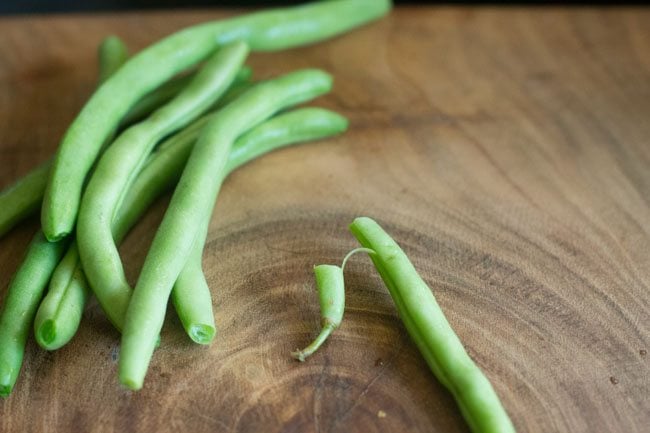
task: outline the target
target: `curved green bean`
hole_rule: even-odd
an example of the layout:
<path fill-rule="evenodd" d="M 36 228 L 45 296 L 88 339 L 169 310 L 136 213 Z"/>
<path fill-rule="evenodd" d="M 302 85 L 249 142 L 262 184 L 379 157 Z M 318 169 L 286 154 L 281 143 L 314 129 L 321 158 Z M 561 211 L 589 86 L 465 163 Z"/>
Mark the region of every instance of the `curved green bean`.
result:
<path fill-rule="evenodd" d="M 265 11 L 227 20 L 207 23 L 184 29 L 154 44 L 133 57 L 99 88 L 82 109 L 65 134 L 54 161 L 43 202 L 41 217 L 42 226 L 48 239 L 55 240 L 64 237 L 72 231 L 76 221 L 85 180 L 99 153 L 105 140 L 117 126 L 120 120 L 139 99 L 175 75 L 203 59 L 219 45 L 236 40 L 246 41 L 253 50 L 268 51 L 283 49 L 315 42 L 334 36 L 378 18 L 388 12 L 391 6 L 390 0 L 333 0 L 287 8 Z"/>
<path fill-rule="evenodd" d="M 212 304 L 212 296 L 202 268 L 203 246 L 208 233 L 210 220 L 208 217 L 203 223 L 189 257 L 174 284 L 171 294 L 171 299 L 180 320 L 188 336 L 196 343 L 205 345 L 210 343 L 216 334 L 216 328 Z"/>
<path fill-rule="evenodd" d="M 112 36 L 105 37 L 98 48 L 99 70 L 99 83 L 102 83 L 115 73 L 128 59 L 128 48 L 122 40 L 116 36 Z"/>
<path fill-rule="evenodd" d="M 329 336 L 340 324 L 343 318 L 345 303 L 345 295 L 343 271 L 341 267 L 333 265 L 317 265 L 314 269 L 319 295 L 319 302 L 321 310 L 321 331 L 315 340 L 309 345 L 305 349 L 292 352 L 292 356 L 299 361 L 304 362 L 306 358 L 312 355 L 326 340 Z"/>
<path fill-rule="evenodd" d="M 7 397 L 11 392 L 16 382 L 22 363 L 26 341 L 33 319 L 46 286 L 54 269 L 59 262 L 66 248 L 66 242 L 49 243 L 39 229 L 28 247 L 24 261 L 20 265 L 9 286 L 3 309 L 0 315 L 0 397 Z"/>
<path fill-rule="evenodd" d="M 346 264 L 349 258 L 356 253 L 361 252 L 373 253 L 372 250 L 365 248 L 356 248 L 348 253 L 343 260 L 341 267 L 330 265 L 319 265 L 314 268 L 319 296 L 319 300 L 321 315 L 321 331 L 314 341 L 308 345 L 305 349 L 292 352 L 291 355 L 300 362 L 304 362 L 306 358 L 314 354 L 340 324 L 343 317 L 345 306 L 345 289 L 343 272 Z"/>
<path fill-rule="evenodd" d="M 226 176 L 241 165 L 274 149 L 296 143 L 320 139 L 346 131 L 348 124 L 347 119 L 335 113 L 320 108 L 308 107 L 280 114 L 255 127 L 236 140 L 229 155 L 225 170 Z M 192 340 L 200 344 L 208 344 L 216 333 L 210 293 L 202 268 L 202 255 L 211 217 L 209 215 L 203 223 L 198 240 L 192 248 L 192 252 L 178 278 L 172 291 L 172 299 L 179 317 L 187 333 Z"/>
<path fill-rule="evenodd" d="M 223 172 L 232 143 L 239 135 L 284 108 L 309 100 L 330 90 L 332 77 L 319 70 L 302 70 L 256 85 L 217 113 L 202 132 L 189 158 L 166 213 L 149 250 L 128 307 L 123 332 L 119 371 L 120 381 L 129 388 L 136 389 L 141 388 L 154 348 L 155 340 L 162 326 L 168 299 L 173 286 L 187 260 L 198 237 L 201 224 L 210 215 L 223 178 Z"/>
<path fill-rule="evenodd" d="M 38 210 L 41 203 L 48 179 L 52 161 L 48 160 L 0 192 L 0 238 L 18 223 Z M 110 36 L 103 40 L 98 49 L 99 71 L 99 81 L 102 82 L 124 63 L 127 55 L 124 43 L 118 37 Z"/>
<path fill-rule="evenodd" d="M 229 156 L 225 172 L 229 173 L 246 163 L 273 150 L 296 143 L 319 139 L 346 131 L 348 120 L 338 114 L 322 108 L 306 107 L 280 114 L 266 121 L 237 139 Z M 113 223 L 113 229 L 116 243 L 120 243 L 130 228 L 141 216 L 156 198 L 175 184 L 180 176 L 201 128 L 193 125 L 203 125 L 216 114 L 212 113 L 195 122 L 189 127 L 164 141 L 152 156 L 130 188 Z M 76 334 L 89 290 L 78 258 L 74 265 L 74 271 L 60 271 L 72 276 L 67 284 L 64 278 L 53 276 L 47 296 L 43 299 L 34 323 L 36 339 L 40 346 L 48 350 L 55 350 L 67 343 Z M 193 254 L 183 271 L 186 275 L 176 281 L 172 294 L 176 310 L 187 333 L 196 343 L 208 344 L 216 332 L 209 290 L 201 269 L 201 258 L 205 236 L 199 246 L 193 247 Z M 69 263 L 68 254 L 77 254 L 74 242 L 59 266 Z M 205 300 L 200 303 L 196 298 Z M 63 280 L 63 284 L 54 284 Z M 126 312 L 113 314 L 118 316 Z"/>
<path fill-rule="evenodd" d="M 130 288 L 125 276 L 118 250 L 113 239 L 112 226 L 114 215 L 118 211 L 121 198 L 127 193 L 129 184 L 134 180 L 155 144 L 168 133 L 188 123 L 217 100 L 229 86 L 243 63 L 248 52 L 246 44 L 242 42 L 234 42 L 223 47 L 208 61 L 190 84 L 168 104 L 157 110 L 146 120 L 124 131 L 102 156 L 86 188 L 80 209 L 77 230 L 77 243 L 83 268 L 91 288 L 111 322 L 119 330 L 124 317 L 111 315 L 117 311 L 125 311 L 130 297 Z"/>
<path fill-rule="evenodd" d="M 51 166 L 51 161 L 46 161 L 10 186 L 0 192 L 0 238 L 4 235 L 20 221 L 37 211 L 41 202 L 47 181 L 47 177 Z"/>
<path fill-rule="evenodd" d="M 363 246 L 375 251 L 370 257 L 385 283 L 397 307 L 399 314 L 412 338 L 438 380 L 451 392 L 471 430 L 477 433 L 506 433 L 515 431 L 511 421 L 503 407 L 490 382 L 468 355 L 458 337 L 450 326 L 427 284 L 423 281 L 406 255 L 397 244 L 376 222 L 369 218 L 363 217 L 354 220 L 350 227 L 351 232 Z"/>
<path fill-rule="evenodd" d="M 62 259 L 53 272 L 46 295 L 41 302 L 34 319 L 34 334 L 38 345 L 47 350 L 54 350 L 58 349 L 67 343 L 77 331 L 89 293 L 85 276 L 79 264 L 79 256 L 75 241 L 73 241 Z"/>

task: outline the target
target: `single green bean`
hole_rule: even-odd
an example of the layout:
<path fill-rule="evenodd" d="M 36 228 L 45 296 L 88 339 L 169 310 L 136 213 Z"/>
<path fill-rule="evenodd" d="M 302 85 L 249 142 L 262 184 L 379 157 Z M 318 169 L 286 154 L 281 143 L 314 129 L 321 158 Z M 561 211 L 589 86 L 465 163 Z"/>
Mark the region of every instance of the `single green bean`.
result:
<path fill-rule="evenodd" d="M 370 256 L 386 285 L 397 307 L 399 314 L 407 329 L 432 371 L 441 383 L 451 392 L 471 430 L 477 433 L 506 433 L 515 431 L 512 423 L 488 379 L 468 355 L 458 337 L 450 326 L 431 291 L 397 243 L 371 218 L 362 217 L 354 220 L 350 227 L 352 233 L 362 245 L 375 251 Z"/>
<path fill-rule="evenodd" d="M 196 343 L 205 345 L 210 343 L 216 334 L 216 328 L 212 304 L 212 296 L 202 268 L 202 262 L 203 246 L 209 230 L 209 217 L 203 223 L 192 250 L 175 283 L 171 295 L 171 299 L 180 320 L 188 336 Z"/>
<path fill-rule="evenodd" d="M 48 160 L 8 187 L 0 192 L 0 238 L 20 221 L 36 212 L 40 206 L 47 183 L 52 161 Z M 126 47 L 120 39 L 114 36 L 109 36 L 102 42 L 98 48 L 99 72 L 99 82 L 103 81 L 122 65 L 126 60 Z"/>
<path fill-rule="evenodd" d="M 127 47 L 121 39 L 115 36 L 108 36 L 103 40 L 98 48 L 99 68 L 99 83 L 102 83 L 115 73 L 127 60 L 129 56 Z"/>
<path fill-rule="evenodd" d="M 345 295 L 343 271 L 341 267 L 333 265 L 318 265 L 314 269 L 319 295 L 319 302 L 321 310 L 321 331 L 315 340 L 308 346 L 305 349 L 292 352 L 293 357 L 302 362 L 316 351 L 326 340 L 329 336 L 341 323 L 343 316 L 345 304 Z"/>
<path fill-rule="evenodd" d="M 156 143 L 164 136 L 175 129 L 182 127 L 211 105 L 227 90 L 244 61 L 248 52 L 246 44 L 242 42 L 234 42 L 223 47 L 207 62 L 189 86 L 169 103 L 152 114 L 147 120 L 124 131 L 107 150 L 100 160 L 85 191 L 80 210 L 77 231 L 77 243 L 83 268 L 93 292 L 102 306 L 109 319 L 117 329 L 121 329 L 124 317 L 110 314 L 116 311 L 126 311 L 131 291 L 125 276 L 118 250 L 113 238 L 112 229 L 113 218 L 119 208 L 120 201 L 137 175 Z"/>
<path fill-rule="evenodd" d="M 280 114 L 264 122 L 238 138 L 233 145 L 225 170 L 226 176 L 241 165 L 274 149 L 296 143 L 319 139 L 346 131 L 348 124 L 347 119 L 337 114 L 324 109 L 307 107 Z M 192 340 L 200 344 L 208 344 L 216 333 L 210 291 L 202 269 L 202 255 L 210 221 L 209 215 L 203 223 L 198 240 L 192 248 L 192 252 L 178 278 L 172 291 L 172 299 L 179 317 L 187 333 Z"/>
<path fill-rule="evenodd" d="M 315 340 L 308 346 L 305 349 L 292 352 L 292 356 L 299 361 L 303 362 L 310 356 L 318 350 L 331 334 L 340 324 L 342 320 L 345 307 L 345 292 L 343 271 L 347 262 L 352 255 L 359 252 L 365 252 L 372 253 L 373 251 L 366 248 L 356 248 L 348 253 L 343 260 L 341 267 L 330 265 L 320 265 L 315 267 L 316 280 L 319 294 L 319 301 L 321 313 L 321 331 Z"/>
<path fill-rule="evenodd" d="M 0 238 L 4 235 L 20 221 L 37 211 L 41 202 L 47 181 L 47 176 L 51 166 L 51 161 L 47 161 L 2 191 L 0 193 Z"/>
<path fill-rule="evenodd" d="M 121 121 L 119 125 L 129 125 L 144 118 L 156 109 L 169 101 L 187 86 L 194 77 L 195 73 L 189 73 L 172 79 L 162 85 L 158 88 L 146 95 L 133 106 Z M 252 69 L 247 66 L 243 66 L 239 71 L 235 78 L 233 86 L 239 83 L 245 83 L 249 81 L 252 75 Z"/>
<path fill-rule="evenodd" d="M 68 342 L 77 331 L 89 293 L 85 276 L 79 264 L 79 256 L 75 241 L 73 241 L 62 259 L 53 272 L 46 295 L 41 302 L 34 319 L 35 338 L 39 346 L 47 350 L 56 350 Z"/>
<path fill-rule="evenodd" d="M 344 117 L 328 110 L 312 107 L 306 107 L 280 114 L 266 121 L 237 139 L 230 154 L 226 169 L 227 174 L 246 163 L 273 150 L 296 143 L 319 139 L 343 132 L 347 129 L 348 123 Z M 190 126 L 163 142 L 140 173 L 127 194 L 113 223 L 115 241 L 119 244 L 130 228 L 141 216 L 157 197 L 174 185 L 180 176 L 201 128 Z M 47 296 L 43 300 L 34 322 L 36 341 L 46 350 L 56 350 L 71 340 L 78 328 L 89 291 L 74 242 L 60 265 L 70 269 L 68 255 L 76 255 L 77 260 L 74 264 L 74 270 L 60 271 L 62 275 L 71 275 L 69 282 L 65 283 L 65 277 L 53 276 Z M 201 256 L 205 235 L 200 245 L 193 248 L 193 254 L 183 271 L 186 275 L 184 279 L 179 276 L 172 292 L 174 304 L 181 321 L 189 336 L 198 343 L 205 344 L 209 342 L 209 335 L 217 332 L 213 325 L 212 302 L 195 302 L 194 298 L 209 299 L 210 293 L 201 270 Z M 193 123 L 203 125 L 216 113 L 212 113 Z M 118 316 L 126 314 L 117 312 L 112 315 Z"/>
<path fill-rule="evenodd" d="M 46 286 L 54 269 L 59 262 L 66 248 L 66 242 L 49 243 L 39 229 L 28 248 L 25 258 L 11 281 L 0 318 L 0 397 L 7 397 L 11 392 L 16 382 L 22 363 L 26 342 L 33 319 Z"/>
<path fill-rule="evenodd" d="M 44 232 L 50 241 L 64 237 L 72 231 L 76 221 L 85 180 L 99 153 L 105 140 L 117 126 L 120 120 L 139 99 L 175 75 L 202 60 L 220 45 L 237 40 L 245 40 L 254 51 L 268 51 L 284 49 L 316 42 L 329 38 L 383 16 L 391 7 L 391 0 L 334 0 L 254 13 L 224 21 L 210 22 L 187 28 L 165 38 L 134 56 L 95 92 L 68 129 L 57 152 L 48 183 L 43 203 L 41 217 Z"/>
<path fill-rule="evenodd" d="M 268 118 L 281 109 L 309 100 L 330 90 L 332 80 L 328 74 L 317 70 L 302 70 L 256 85 L 220 111 L 204 129 L 191 154 L 166 213 L 149 250 L 128 307 L 122 338 L 122 346 L 119 364 L 119 374 L 121 383 L 132 389 L 141 388 L 154 348 L 155 339 L 161 329 L 169 296 L 173 286 L 185 264 L 198 237 L 202 222 L 211 214 L 223 177 L 221 173 L 225 167 L 232 143 L 239 135 Z"/>

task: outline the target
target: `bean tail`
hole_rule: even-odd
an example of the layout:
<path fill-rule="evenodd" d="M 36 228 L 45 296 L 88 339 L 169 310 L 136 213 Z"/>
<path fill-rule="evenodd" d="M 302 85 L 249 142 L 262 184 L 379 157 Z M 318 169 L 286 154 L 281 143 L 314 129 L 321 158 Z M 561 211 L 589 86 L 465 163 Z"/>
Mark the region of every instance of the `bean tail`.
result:
<path fill-rule="evenodd" d="M 304 362 L 306 358 L 312 355 L 327 339 L 330 335 L 340 324 L 342 320 L 345 306 L 345 296 L 343 268 L 333 265 L 319 265 L 314 268 L 315 276 L 319 294 L 319 301 L 321 312 L 321 331 L 315 340 L 304 349 L 292 352 L 292 356 L 299 361 Z"/>

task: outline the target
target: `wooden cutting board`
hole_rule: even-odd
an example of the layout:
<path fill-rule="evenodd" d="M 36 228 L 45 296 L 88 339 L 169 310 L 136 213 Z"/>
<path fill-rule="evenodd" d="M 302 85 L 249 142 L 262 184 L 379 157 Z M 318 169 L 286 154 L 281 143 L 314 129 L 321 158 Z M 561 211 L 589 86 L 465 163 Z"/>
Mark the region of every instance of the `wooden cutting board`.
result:
<path fill-rule="evenodd" d="M 376 217 L 403 247 L 429 285 L 471 356 L 489 377 L 520 432 L 642 432 L 650 426 L 650 140 L 650 11 L 646 9 L 553 9 L 413 7 L 397 9 L 389 18 L 325 44 L 273 54 L 254 54 L 249 61 L 259 79 L 302 67 L 321 67 L 335 75 L 335 90 L 315 104 L 339 110 L 351 119 L 351 130 L 339 138 L 275 152 L 237 171 L 225 182 L 211 226 L 203 263 L 213 292 L 219 335 L 209 348 L 190 344 L 171 310 L 143 390 L 134 394 L 119 387 L 116 376 L 119 339 L 95 302 L 87 309 L 78 336 L 65 348 L 48 354 L 29 341 L 21 377 L 11 397 L 0 402 L 0 432 L 168 432 L 468 432 L 450 394 L 434 379 L 409 338 L 383 285 L 367 258 L 356 256 L 347 267 L 347 310 L 343 325 L 319 353 L 302 365 L 289 358 L 290 351 L 307 343 L 318 331 L 319 315 L 311 268 L 314 264 L 337 263 L 356 243 L 346 228 L 356 215 Z M 184 26 L 229 15 L 215 10 L 203 11 L 1 18 L 0 23 L 0 187 L 5 185 L 51 155 L 66 128 L 95 86 L 97 44 L 108 34 L 120 35 L 134 50 Z M 134 281 L 168 199 L 158 202 L 126 240 L 122 250 L 130 279 Z M 0 299 L 38 222 L 34 218 L 0 240 Z"/>

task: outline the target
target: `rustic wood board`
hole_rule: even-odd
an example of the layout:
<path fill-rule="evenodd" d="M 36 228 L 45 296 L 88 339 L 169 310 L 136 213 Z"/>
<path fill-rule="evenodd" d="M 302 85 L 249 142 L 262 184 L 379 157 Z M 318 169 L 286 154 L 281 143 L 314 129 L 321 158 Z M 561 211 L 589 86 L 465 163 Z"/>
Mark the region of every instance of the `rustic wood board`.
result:
<path fill-rule="evenodd" d="M 366 258 L 354 257 L 347 270 L 347 313 L 343 324 L 323 350 L 303 365 L 291 360 L 288 352 L 312 339 L 318 327 L 318 307 L 310 270 L 313 264 L 338 262 L 355 243 L 346 226 L 356 215 L 374 216 L 396 237 L 430 286 L 471 356 L 488 375 L 520 432 L 642 432 L 650 425 L 650 181 L 650 9 L 547 9 L 441 8 L 401 8 L 381 22 L 319 46 L 251 57 L 258 78 L 302 67 L 324 67 L 336 76 L 335 92 L 317 102 L 350 116 L 352 127 L 343 137 L 271 154 L 234 173 L 225 183 L 212 223 L 204 263 L 213 290 L 219 336 L 210 348 L 192 346 L 171 311 L 143 391 L 134 394 L 118 387 L 115 362 L 119 339 L 95 303 L 88 308 L 78 335 L 68 347 L 46 354 L 30 340 L 21 377 L 11 397 L 0 402 L 0 432 L 82 431 L 391 432 L 464 432 L 468 430 L 449 394 L 432 376 L 409 339 L 382 284 Z M 95 47 L 107 33 L 121 35 L 134 50 L 183 26 L 228 15 L 218 11 L 0 18 L 0 185 L 4 185 L 48 157 L 95 84 Z M 162 199 L 128 237 L 122 252 L 133 281 L 166 204 Z M 37 223 L 32 219 L 0 241 L 0 298 Z"/>

